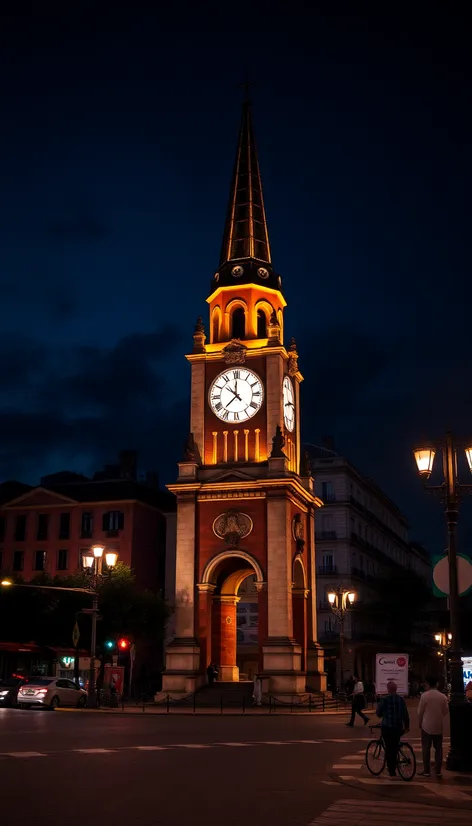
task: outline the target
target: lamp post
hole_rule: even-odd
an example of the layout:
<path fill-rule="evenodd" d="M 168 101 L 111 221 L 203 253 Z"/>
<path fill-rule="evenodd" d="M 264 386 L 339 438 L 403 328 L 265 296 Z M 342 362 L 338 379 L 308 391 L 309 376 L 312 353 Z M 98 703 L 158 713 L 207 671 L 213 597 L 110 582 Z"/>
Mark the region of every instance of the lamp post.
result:
<path fill-rule="evenodd" d="M 465 696 L 461 652 L 458 570 L 457 561 L 457 526 L 460 504 L 464 494 L 472 492 L 472 485 L 460 484 L 458 478 L 457 453 L 455 442 L 451 432 L 447 432 L 445 442 L 440 445 L 429 445 L 416 448 L 414 454 L 419 474 L 423 481 L 426 490 L 438 496 L 445 508 L 448 542 L 449 596 L 450 627 L 452 636 L 450 650 L 451 694 L 450 699 L 450 735 L 451 745 L 447 760 L 447 768 L 456 771 L 467 771 L 472 769 L 472 753 L 470 749 L 470 740 L 472 736 L 472 704 L 467 703 Z M 442 451 L 443 461 L 443 482 L 439 485 L 428 485 L 427 482 L 431 475 L 435 456 L 438 449 Z M 464 447 L 469 468 L 472 472 L 472 446 Z"/>
<path fill-rule="evenodd" d="M 445 684 L 445 688 L 447 691 L 448 678 L 448 674 L 447 653 L 450 648 L 452 640 L 452 634 L 446 631 L 442 631 L 436 633 L 434 638 L 438 645 L 438 654 L 443 657 L 444 678 Z"/>
<path fill-rule="evenodd" d="M 92 623 L 91 630 L 90 659 L 90 664 L 88 694 L 88 703 L 93 709 L 97 704 L 95 668 L 96 648 L 96 640 L 98 609 L 98 594 L 97 590 L 100 579 L 104 576 L 103 565 L 103 556 L 105 552 L 105 559 L 109 575 L 116 564 L 119 555 L 113 551 L 106 552 L 104 546 L 100 545 L 93 545 L 90 553 L 83 555 L 82 562 L 85 572 L 90 576 L 90 580 L 92 584 L 93 600 L 91 612 Z"/>
<path fill-rule="evenodd" d="M 353 604 L 356 597 L 354 592 L 350 589 L 347 590 L 341 587 L 337 587 L 327 594 L 331 610 L 338 620 L 340 629 L 339 637 L 340 645 L 340 674 L 341 690 L 344 685 L 344 624 L 346 615 L 349 609 Z"/>

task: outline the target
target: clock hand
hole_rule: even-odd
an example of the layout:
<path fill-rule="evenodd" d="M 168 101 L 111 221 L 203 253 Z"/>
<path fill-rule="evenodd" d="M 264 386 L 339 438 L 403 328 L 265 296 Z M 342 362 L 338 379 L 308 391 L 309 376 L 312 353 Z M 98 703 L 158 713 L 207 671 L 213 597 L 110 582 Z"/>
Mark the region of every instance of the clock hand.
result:
<path fill-rule="evenodd" d="M 237 399 L 242 402 L 242 400 L 238 393 L 233 390 L 229 387 L 227 388 Z"/>

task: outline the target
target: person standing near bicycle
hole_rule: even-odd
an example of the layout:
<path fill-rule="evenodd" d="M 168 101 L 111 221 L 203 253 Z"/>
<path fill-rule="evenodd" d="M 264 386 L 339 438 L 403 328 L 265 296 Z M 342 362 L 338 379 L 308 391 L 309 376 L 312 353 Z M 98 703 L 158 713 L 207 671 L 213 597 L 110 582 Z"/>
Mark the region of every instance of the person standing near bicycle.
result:
<path fill-rule="evenodd" d="M 387 769 L 390 777 L 396 777 L 397 756 L 400 740 L 402 735 L 409 730 L 410 722 L 408 710 L 404 698 L 397 694 L 397 686 L 394 681 L 390 681 L 387 685 L 388 694 L 379 701 L 377 708 L 377 715 L 381 720 L 381 731 L 385 746 Z"/>
<path fill-rule="evenodd" d="M 429 677 L 426 681 L 426 690 L 422 695 L 418 707 L 418 720 L 421 731 L 421 735 L 423 762 L 423 770 L 420 774 L 424 777 L 430 777 L 431 746 L 434 745 L 435 755 L 435 772 L 438 779 L 442 779 L 443 739 L 444 722 L 449 711 L 448 701 L 445 694 L 437 690 L 437 678 Z"/>

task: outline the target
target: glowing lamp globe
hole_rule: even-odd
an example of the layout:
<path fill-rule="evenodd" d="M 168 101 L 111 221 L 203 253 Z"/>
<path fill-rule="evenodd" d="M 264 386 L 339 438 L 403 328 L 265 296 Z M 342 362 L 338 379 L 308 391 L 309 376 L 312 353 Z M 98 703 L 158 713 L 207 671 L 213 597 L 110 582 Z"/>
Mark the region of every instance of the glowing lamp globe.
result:
<path fill-rule="evenodd" d="M 418 470 L 419 475 L 427 479 L 431 475 L 436 451 L 434 447 L 422 447 L 414 450 L 414 455 Z"/>

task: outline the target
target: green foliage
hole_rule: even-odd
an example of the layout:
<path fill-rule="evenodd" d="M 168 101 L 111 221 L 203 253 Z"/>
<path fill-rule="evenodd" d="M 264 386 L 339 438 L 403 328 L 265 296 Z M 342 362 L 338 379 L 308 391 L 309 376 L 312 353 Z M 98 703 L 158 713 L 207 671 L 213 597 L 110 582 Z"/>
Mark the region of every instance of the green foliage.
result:
<path fill-rule="evenodd" d="M 83 609 L 92 608 L 92 595 L 73 592 L 10 587 L 0 589 L 0 639 L 7 641 L 29 642 L 33 641 L 43 645 L 72 647 L 72 631 L 77 615 L 80 631 L 79 647 L 88 648 L 91 622 L 89 616 L 80 613 Z M 97 626 L 97 640 L 99 645 L 107 639 L 114 639 L 119 636 L 128 636 L 136 642 L 151 642 L 157 645 L 162 641 L 169 610 L 162 597 L 154 592 L 139 590 L 133 571 L 119 562 L 110 576 L 102 578 L 98 587 L 98 603 L 102 619 Z M 43 573 L 33 579 L 30 584 L 44 585 L 67 588 L 90 588 L 90 578 L 84 572 L 65 578 L 56 577 L 52 580 Z"/>

